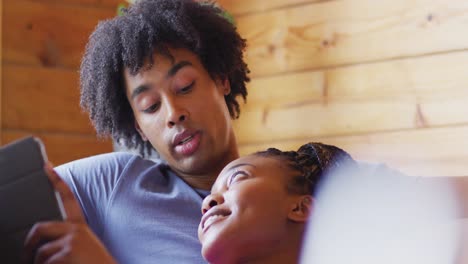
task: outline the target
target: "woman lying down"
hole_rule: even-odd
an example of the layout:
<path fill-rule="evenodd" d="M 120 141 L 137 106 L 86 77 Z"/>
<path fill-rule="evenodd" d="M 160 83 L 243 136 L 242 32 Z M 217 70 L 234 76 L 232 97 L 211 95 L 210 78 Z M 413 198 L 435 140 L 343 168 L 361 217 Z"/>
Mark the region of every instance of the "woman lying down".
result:
<path fill-rule="evenodd" d="M 347 153 L 336 147 L 319 143 L 309 143 L 300 147 L 298 151 L 290 151 L 284 152 L 273 148 L 237 159 L 226 166 L 220 174 L 211 190 L 211 194 L 204 199 L 202 207 L 202 217 L 198 231 L 199 238 L 202 244 L 202 254 L 208 262 L 228 264 L 235 263 L 298 263 L 303 236 L 309 215 L 314 206 L 314 192 L 322 177 L 326 176 L 329 171 L 347 165 L 354 166 L 355 162 Z"/>
<path fill-rule="evenodd" d="M 395 263 L 406 264 L 422 263 L 429 264 L 463 263 L 460 248 L 460 230 L 457 222 L 458 204 L 451 185 L 445 181 L 406 176 L 381 165 L 362 164 L 354 161 L 348 153 L 336 147 L 319 143 L 309 143 L 300 147 L 298 151 L 282 151 L 272 148 L 234 160 L 223 169 L 202 205 L 202 218 L 197 232 L 202 245 L 202 255 L 210 264 L 254 263 L 283 264 L 295 263 L 334 264 L 342 263 L 379 264 Z M 304 252 L 301 252 L 306 226 L 310 229 L 306 235 Z M 308 220 L 313 217 L 308 225 Z"/>

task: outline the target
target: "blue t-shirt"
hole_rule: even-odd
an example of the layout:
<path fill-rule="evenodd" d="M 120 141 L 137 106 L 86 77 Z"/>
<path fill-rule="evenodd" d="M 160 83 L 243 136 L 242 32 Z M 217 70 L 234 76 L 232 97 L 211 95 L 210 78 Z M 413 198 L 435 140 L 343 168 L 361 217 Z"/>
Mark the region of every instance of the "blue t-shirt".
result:
<path fill-rule="evenodd" d="M 60 166 L 56 168 L 57 172 L 69 185 L 79 202 L 89 225 L 119 263 L 141 264 L 146 263 L 206 263 L 201 256 L 201 246 L 198 240 L 197 229 L 201 216 L 201 204 L 208 191 L 195 190 L 182 180 L 165 164 L 144 159 L 130 153 L 116 152 L 83 159 Z"/>

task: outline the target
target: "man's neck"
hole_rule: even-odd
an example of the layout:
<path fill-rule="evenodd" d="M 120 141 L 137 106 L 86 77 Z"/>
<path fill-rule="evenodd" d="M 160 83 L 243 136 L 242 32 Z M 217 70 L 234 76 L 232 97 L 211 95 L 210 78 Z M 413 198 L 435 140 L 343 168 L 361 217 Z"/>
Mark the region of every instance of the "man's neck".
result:
<path fill-rule="evenodd" d="M 216 176 L 200 175 L 190 175 L 188 176 L 181 176 L 182 179 L 189 185 L 193 188 L 195 189 L 206 190 L 210 190 L 216 179 Z"/>
<path fill-rule="evenodd" d="M 215 181 L 219 174 L 226 165 L 239 157 L 239 153 L 236 145 L 234 145 L 220 160 L 214 161 L 205 168 L 201 173 L 189 174 L 181 172 L 177 172 L 179 176 L 192 187 L 196 189 L 206 190 L 210 190 Z"/>

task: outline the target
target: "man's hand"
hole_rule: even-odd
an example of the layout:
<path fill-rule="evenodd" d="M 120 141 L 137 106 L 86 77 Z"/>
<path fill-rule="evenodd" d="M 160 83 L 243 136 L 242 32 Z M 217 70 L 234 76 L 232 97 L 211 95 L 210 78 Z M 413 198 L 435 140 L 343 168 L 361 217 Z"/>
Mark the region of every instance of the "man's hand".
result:
<path fill-rule="evenodd" d="M 116 263 L 104 246 L 88 227 L 80 207 L 73 194 L 67 185 L 57 174 L 53 169 L 49 163 L 45 167 L 46 172 L 55 189 L 60 193 L 67 218 L 64 222 L 57 222 L 54 221 L 38 223 L 33 226 L 28 235 L 25 242 L 25 253 L 24 260 L 29 263 Z"/>

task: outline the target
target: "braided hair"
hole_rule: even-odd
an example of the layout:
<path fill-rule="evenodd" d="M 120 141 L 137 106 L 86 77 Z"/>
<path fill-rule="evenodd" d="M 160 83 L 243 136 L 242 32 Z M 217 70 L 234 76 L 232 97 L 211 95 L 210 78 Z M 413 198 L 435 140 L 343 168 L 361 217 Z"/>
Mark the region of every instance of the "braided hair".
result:
<path fill-rule="evenodd" d="M 254 155 L 279 158 L 288 162 L 288 166 L 299 173 L 292 178 L 287 187 L 289 192 L 297 194 L 307 194 L 314 195 L 317 185 L 320 183 L 321 179 L 332 172 L 345 166 L 354 166 L 357 164 L 347 152 L 335 146 L 312 142 L 303 145 L 296 151 L 282 151 L 275 148 L 269 148 L 265 151 L 256 152 Z"/>

